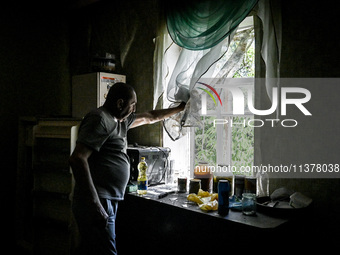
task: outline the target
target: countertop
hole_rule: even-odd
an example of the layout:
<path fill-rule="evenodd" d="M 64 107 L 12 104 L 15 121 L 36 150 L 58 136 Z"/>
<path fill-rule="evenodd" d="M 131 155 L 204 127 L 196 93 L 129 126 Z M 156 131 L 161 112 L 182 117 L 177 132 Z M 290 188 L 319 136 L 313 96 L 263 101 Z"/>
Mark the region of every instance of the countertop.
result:
<path fill-rule="evenodd" d="M 287 223 L 290 219 L 287 217 L 274 217 L 258 212 L 254 215 L 248 216 L 244 215 L 241 211 L 230 209 L 228 215 L 224 216 L 219 215 L 217 211 L 212 211 L 206 212 L 201 210 L 197 204 L 193 202 L 187 200 L 188 193 L 179 193 L 177 192 L 171 193 L 166 196 L 162 198 L 157 198 L 153 196 L 148 195 L 140 196 L 136 192 L 132 192 L 127 195 L 137 197 L 143 200 L 151 200 L 159 203 L 178 208 L 182 210 L 189 210 L 200 214 L 209 217 L 213 217 L 226 220 L 245 225 L 258 228 L 269 229 L 276 228 L 283 224 Z"/>
<path fill-rule="evenodd" d="M 125 194 L 124 201 L 119 202 L 116 225 L 117 243 L 121 254 L 169 254 L 219 254 L 221 250 L 221 245 L 231 251 L 239 252 L 245 249 L 260 248 L 267 249 L 285 246 L 295 243 L 301 244 L 301 238 L 305 236 L 305 227 L 302 223 L 301 218 L 277 217 L 258 212 L 253 216 L 247 216 L 238 211 L 229 210 L 228 216 L 220 216 L 216 211 L 204 212 L 194 203 L 187 200 L 188 193 L 172 193 L 160 199 L 149 195 L 140 196 L 134 192 Z M 140 253 L 142 247 L 147 249 L 144 253 Z"/>

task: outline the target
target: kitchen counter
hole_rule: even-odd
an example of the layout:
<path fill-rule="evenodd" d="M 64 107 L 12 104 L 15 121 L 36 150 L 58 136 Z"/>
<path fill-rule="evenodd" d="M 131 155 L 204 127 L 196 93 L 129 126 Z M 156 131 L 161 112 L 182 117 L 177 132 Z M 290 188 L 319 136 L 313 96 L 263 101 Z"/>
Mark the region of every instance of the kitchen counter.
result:
<path fill-rule="evenodd" d="M 226 246 L 228 243 L 228 250 L 237 250 L 244 245 L 244 241 L 248 244 L 257 245 L 263 241 L 267 246 L 271 244 L 275 245 L 281 242 L 292 242 L 301 236 L 303 231 L 303 222 L 294 218 L 282 217 L 274 217 L 257 212 L 255 216 L 247 216 L 238 211 L 229 210 L 228 216 L 220 216 L 216 211 L 204 212 L 194 203 L 186 200 L 188 193 L 174 193 L 162 198 L 154 198 L 146 196 L 140 196 L 135 193 L 130 193 L 125 195 L 125 200 L 120 202 L 117 217 L 117 243 L 120 254 L 132 254 L 139 251 L 138 247 L 145 246 L 146 242 L 148 247 L 148 252 L 143 254 L 187 254 L 183 250 L 190 251 L 190 255 L 195 253 L 204 254 L 204 253 L 211 254 L 220 251 L 221 245 Z"/>
<path fill-rule="evenodd" d="M 281 218 L 273 217 L 269 216 L 259 212 L 256 213 L 256 215 L 248 216 L 244 215 L 241 211 L 236 211 L 230 209 L 228 215 L 224 216 L 220 216 L 217 211 L 212 211 L 206 212 L 201 210 L 197 204 L 193 202 L 187 200 L 188 193 L 178 193 L 176 192 L 168 195 L 162 198 L 154 198 L 150 196 L 140 196 L 135 192 L 128 195 L 138 197 L 141 199 L 152 200 L 158 203 L 164 204 L 166 206 L 172 206 L 177 208 L 181 210 L 189 210 L 193 212 L 202 214 L 207 217 L 214 217 L 220 220 L 224 220 L 229 221 L 251 227 L 266 229 L 273 229 L 285 224 L 289 221 L 288 217 L 284 218 L 280 217 Z"/>

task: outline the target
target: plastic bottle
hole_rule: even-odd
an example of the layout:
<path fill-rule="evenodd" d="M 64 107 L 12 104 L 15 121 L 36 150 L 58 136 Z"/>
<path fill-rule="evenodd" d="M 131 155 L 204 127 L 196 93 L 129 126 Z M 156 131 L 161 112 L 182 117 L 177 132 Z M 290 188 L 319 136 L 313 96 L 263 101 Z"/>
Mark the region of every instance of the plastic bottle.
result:
<path fill-rule="evenodd" d="M 145 157 L 141 157 L 141 160 L 138 165 L 139 174 L 137 180 L 137 192 L 139 195 L 143 195 L 147 194 L 148 181 L 147 174 L 147 164 L 145 161 Z"/>
<path fill-rule="evenodd" d="M 165 179 L 165 184 L 169 186 L 172 186 L 174 183 L 174 165 L 175 161 L 174 160 L 170 160 L 170 167 L 167 169 Z"/>
<path fill-rule="evenodd" d="M 265 172 L 260 172 L 260 170 L 257 174 L 257 195 L 258 197 L 269 196 L 269 178 L 267 173 Z"/>

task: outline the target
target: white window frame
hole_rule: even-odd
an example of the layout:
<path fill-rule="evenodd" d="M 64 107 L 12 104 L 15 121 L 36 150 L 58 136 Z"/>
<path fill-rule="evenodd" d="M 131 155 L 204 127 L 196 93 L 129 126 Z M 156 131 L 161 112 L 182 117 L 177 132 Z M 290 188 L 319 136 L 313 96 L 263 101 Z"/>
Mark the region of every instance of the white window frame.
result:
<path fill-rule="evenodd" d="M 223 147 L 223 143 L 226 141 L 223 138 L 224 132 L 224 128 L 223 124 L 219 124 L 221 125 L 216 125 L 216 140 L 217 138 L 216 145 L 216 163 L 215 168 L 216 170 L 218 165 L 228 165 L 232 166 L 232 127 L 228 128 L 227 139 L 226 137 L 228 150 L 226 151 L 227 156 L 225 157 L 223 156 L 224 152 Z M 235 115 L 227 111 L 223 111 L 222 106 L 218 104 L 216 107 L 216 110 L 208 110 L 205 115 L 200 114 L 200 116 L 207 116 L 216 117 L 216 119 L 221 119 L 228 118 L 228 123 L 230 123 L 230 119 L 234 117 L 248 117 L 252 118 L 255 116 L 249 111 L 245 111 L 243 115 Z M 190 127 L 190 169 L 195 169 L 195 127 Z M 236 80 L 241 78 L 229 78 L 231 79 L 235 79 L 235 83 L 231 84 L 227 84 L 230 86 L 247 87 L 251 86 L 254 94 L 255 84 L 255 78 L 248 78 L 246 79 L 242 78 L 242 81 L 246 81 L 248 82 L 241 85 Z M 222 101 L 227 103 L 226 109 L 231 109 L 232 101 L 226 99 Z M 191 171 L 190 176 L 192 179 L 193 175 L 193 171 Z M 205 96 L 205 94 L 202 95 Z"/>

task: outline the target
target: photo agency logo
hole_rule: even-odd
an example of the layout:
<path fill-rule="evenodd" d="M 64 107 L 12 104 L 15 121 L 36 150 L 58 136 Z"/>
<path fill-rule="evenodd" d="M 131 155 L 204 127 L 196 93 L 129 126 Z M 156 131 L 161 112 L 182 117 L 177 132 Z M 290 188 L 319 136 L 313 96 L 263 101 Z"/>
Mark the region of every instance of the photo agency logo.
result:
<path fill-rule="evenodd" d="M 201 82 L 197 82 L 197 83 L 202 85 L 210 89 L 217 97 L 222 107 L 222 102 L 220 97 L 216 90 L 211 86 L 207 84 Z M 206 115 L 206 99 L 205 97 L 203 98 L 202 96 L 202 114 L 205 115 Z M 207 93 L 212 99 L 215 104 L 216 107 L 217 105 L 216 101 L 213 95 L 206 89 L 199 87 L 197 88 L 200 89 Z M 203 101 L 204 99 L 204 103 L 203 105 Z"/>
<path fill-rule="evenodd" d="M 311 112 L 303 105 L 310 101 L 311 97 L 311 94 L 309 90 L 301 87 L 290 87 L 272 88 L 271 107 L 268 109 L 255 109 L 253 97 L 253 86 L 248 86 L 246 89 L 247 97 L 241 87 L 235 86 L 229 86 L 225 84 L 215 84 L 214 87 L 206 83 L 200 82 L 196 82 L 200 85 L 196 87 L 204 92 L 201 95 L 201 115 L 208 115 L 207 110 L 207 94 L 212 99 L 216 107 L 218 106 L 216 99 L 217 98 L 221 107 L 226 104 L 226 102 L 222 102 L 220 94 L 224 91 L 230 92 L 232 97 L 232 115 L 237 116 L 241 116 L 245 115 L 245 105 L 251 113 L 257 116 L 268 116 L 274 113 L 280 106 L 280 114 L 282 118 L 254 118 L 247 121 L 244 118 L 243 122 L 233 122 L 233 118 L 214 119 L 214 126 L 219 125 L 230 125 L 231 127 L 237 125 L 256 127 L 261 127 L 268 123 L 273 128 L 279 121 L 282 127 L 296 127 L 298 124 L 298 120 L 291 118 L 285 118 L 287 115 L 287 106 L 291 105 L 297 108 L 304 116 L 312 116 Z M 219 95 L 216 89 L 221 91 Z"/>

